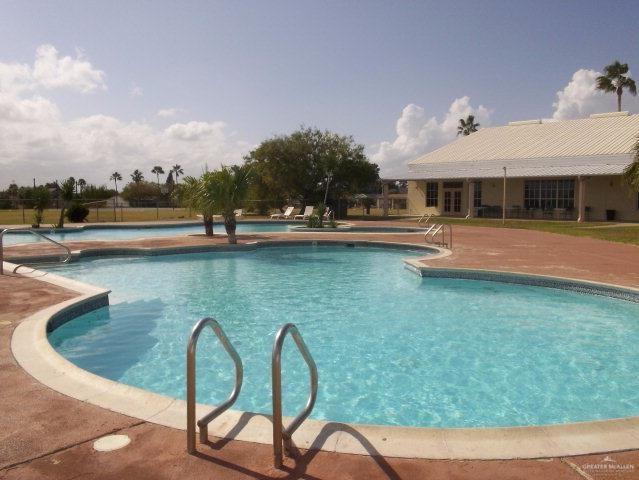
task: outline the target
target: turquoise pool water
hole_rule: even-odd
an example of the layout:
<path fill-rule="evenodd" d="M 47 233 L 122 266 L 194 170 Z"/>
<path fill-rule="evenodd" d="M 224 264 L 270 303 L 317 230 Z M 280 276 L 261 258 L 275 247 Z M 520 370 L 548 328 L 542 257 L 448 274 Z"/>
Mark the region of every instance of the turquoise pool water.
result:
<path fill-rule="evenodd" d="M 44 229 L 40 231 L 50 238 L 59 242 L 64 242 L 94 240 L 126 240 L 144 238 L 196 234 L 204 233 L 204 228 L 202 224 L 195 225 L 135 228 L 124 227 L 108 228 L 87 228 L 62 232 L 48 231 Z M 294 224 L 278 221 L 272 222 L 238 222 L 237 233 L 258 232 L 284 232 L 289 231 L 289 226 Z M 24 233 L 7 233 L 4 237 L 4 241 L 7 245 L 43 241 L 34 235 L 22 232 Z M 226 233 L 223 224 L 217 222 L 214 226 L 214 233 Z"/>
<path fill-rule="evenodd" d="M 49 336 L 58 352 L 81 367 L 105 377 L 175 397 L 185 397 L 185 349 L 192 325 L 203 316 L 217 317 L 243 359 L 245 371 L 244 387 L 235 408 L 267 414 L 271 410 L 270 357 L 275 332 L 285 322 L 296 322 L 318 364 L 320 386 L 313 418 L 347 422 L 436 427 L 468 427 L 551 424 L 639 415 L 639 304 L 571 291 L 476 280 L 421 278 L 405 269 L 400 259 L 425 253 L 361 247 L 309 247 L 263 248 L 252 252 L 214 253 L 135 258 L 113 258 L 84 261 L 55 269 L 56 273 L 113 289 L 111 305 L 68 322 Z M 234 367 L 208 330 L 200 339 L 198 357 L 198 402 L 215 403 L 225 398 L 232 387 Z M 286 341 L 283 360 L 284 412 L 292 416 L 302 407 L 308 392 L 307 370 L 292 342 Z"/>

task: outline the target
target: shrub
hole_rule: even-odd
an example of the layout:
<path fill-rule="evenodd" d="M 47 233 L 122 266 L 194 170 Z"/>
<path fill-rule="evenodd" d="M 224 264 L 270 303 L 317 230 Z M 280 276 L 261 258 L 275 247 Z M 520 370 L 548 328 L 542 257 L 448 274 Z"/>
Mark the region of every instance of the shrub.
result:
<path fill-rule="evenodd" d="M 310 228 L 322 228 L 322 226 L 319 215 L 313 214 L 309 216 L 307 223 L 307 227 Z"/>
<path fill-rule="evenodd" d="M 69 221 L 79 223 L 84 222 L 89 214 L 89 210 L 86 206 L 76 202 L 69 207 L 66 212 L 66 216 Z"/>

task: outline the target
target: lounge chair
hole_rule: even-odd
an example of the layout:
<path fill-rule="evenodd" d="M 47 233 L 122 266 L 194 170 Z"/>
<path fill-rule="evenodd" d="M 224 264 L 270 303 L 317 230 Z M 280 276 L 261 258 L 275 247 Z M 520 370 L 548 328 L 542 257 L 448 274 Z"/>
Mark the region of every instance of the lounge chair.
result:
<path fill-rule="evenodd" d="M 331 208 L 327 208 L 324 213 L 323 218 L 323 220 L 329 221 L 333 213 L 330 209 Z"/>
<path fill-rule="evenodd" d="M 242 217 L 243 215 L 243 209 L 236 209 L 235 211 L 234 209 L 235 216 L 238 217 Z"/>
<path fill-rule="evenodd" d="M 294 218 L 296 220 L 300 219 L 302 220 L 306 220 L 313 214 L 314 206 L 306 206 L 303 213 L 301 214 L 295 215 Z"/>
<path fill-rule="evenodd" d="M 284 213 L 279 212 L 270 216 L 271 219 L 289 219 L 291 216 L 293 212 L 294 208 L 293 206 L 288 206 Z"/>

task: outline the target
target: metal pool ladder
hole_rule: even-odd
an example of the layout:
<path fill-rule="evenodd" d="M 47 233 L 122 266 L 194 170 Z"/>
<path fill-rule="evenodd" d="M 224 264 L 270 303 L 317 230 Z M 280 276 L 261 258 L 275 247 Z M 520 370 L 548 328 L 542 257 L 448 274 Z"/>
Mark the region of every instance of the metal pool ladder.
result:
<path fill-rule="evenodd" d="M 433 224 L 425 231 L 424 236 L 425 241 L 430 243 L 434 243 L 440 246 L 447 248 L 452 249 L 453 238 L 452 225 L 446 224 Z M 439 233 L 439 238 L 436 237 Z"/>
<path fill-rule="evenodd" d="M 72 257 L 71 250 L 67 246 L 52 239 L 32 229 L 26 228 L 19 227 L 15 228 L 11 228 L 3 229 L 0 233 L 0 275 L 4 273 L 3 268 L 3 261 L 4 255 L 3 248 L 3 238 L 6 233 L 10 231 L 13 232 L 25 232 L 30 233 L 36 236 L 44 239 L 60 247 L 66 251 L 65 256 L 59 261 L 62 263 L 68 263 Z M 18 269 L 25 264 L 18 264 L 13 270 L 14 274 Z"/>
<path fill-rule="evenodd" d="M 272 353 L 272 367 L 273 435 L 274 463 L 276 468 L 281 468 L 283 464 L 283 447 L 290 452 L 292 435 L 310 414 L 315 404 L 318 388 L 318 374 L 316 364 L 297 327 L 291 323 L 287 323 L 277 332 Z M 309 369 L 310 377 L 310 392 L 305 408 L 293 420 L 288 427 L 284 428 L 282 422 L 281 362 L 281 354 L 284 341 L 289 332 L 293 338 Z"/>
<path fill-rule="evenodd" d="M 235 385 L 228 399 L 197 421 L 200 434 L 200 442 L 205 443 L 208 439 L 208 424 L 231 406 L 236 400 L 241 390 L 243 379 L 243 365 L 240 357 L 217 321 L 212 318 L 204 318 L 197 322 L 191 333 L 187 349 L 187 452 L 193 455 L 196 451 L 196 441 L 195 436 L 196 424 L 196 361 L 195 357 L 198 339 L 201 333 L 206 327 L 210 326 L 235 364 Z"/>

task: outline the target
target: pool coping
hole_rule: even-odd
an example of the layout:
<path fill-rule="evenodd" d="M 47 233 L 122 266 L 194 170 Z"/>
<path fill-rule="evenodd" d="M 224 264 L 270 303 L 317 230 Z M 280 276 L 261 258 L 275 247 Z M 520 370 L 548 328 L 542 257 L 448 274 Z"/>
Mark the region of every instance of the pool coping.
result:
<path fill-rule="evenodd" d="M 557 457 L 627 450 L 639 448 L 639 417 L 625 418 L 543 426 L 480 428 L 437 428 L 350 424 L 307 419 L 293 436 L 297 447 L 343 453 L 367 455 L 372 445 L 380 455 L 389 457 L 443 459 L 500 459 Z M 62 394 L 116 412 L 160 425 L 184 430 L 186 425 L 186 402 L 103 378 L 78 367 L 57 353 L 48 341 L 47 330 L 82 313 L 108 304 L 109 290 L 48 273 L 34 270 L 27 276 L 78 292 L 79 296 L 41 310 L 24 319 L 15 329 L 11 341 L 11 349 L 18 364 L 38 381 Z M 227 245 L 209 245 L 205 251 L 248 250 L 262 246 L 287 246 L 303 244 L 353 244 L 406 248 L 418 247 L 439 250 L 438 254 L 430 255 L 424 259 L 404 259 L 406 267 L 423 276 L 442 276 L 480 274 L 496 279 L 508 276 L 545 282 L 551 280 L 607 289 L 614 288 L 639 296 L 639 289 L 568 278 L 505 271 L 430 267 L 420 262 L 451 254 L 446 250 L 428 246 L 395 242 L 332 240 L 277 240 L 242 244 L 253 248 L 231 248 Z M 210 424 L 209 432 L 211 436 L 268 444 L 272 443 L 272 423 L 269 415 L 229 410 Z M 193 252 L 193 247 L 165 247 L 160 249 L 144 248 L 110 249 L 108 255 L 156 255 Z M 198 418 L 209 411 L 212 407 L 198 404 L 197 412 Z M 79 252 L 80 257 L 101 255 L 94 249 L 87 253 Z"/>

